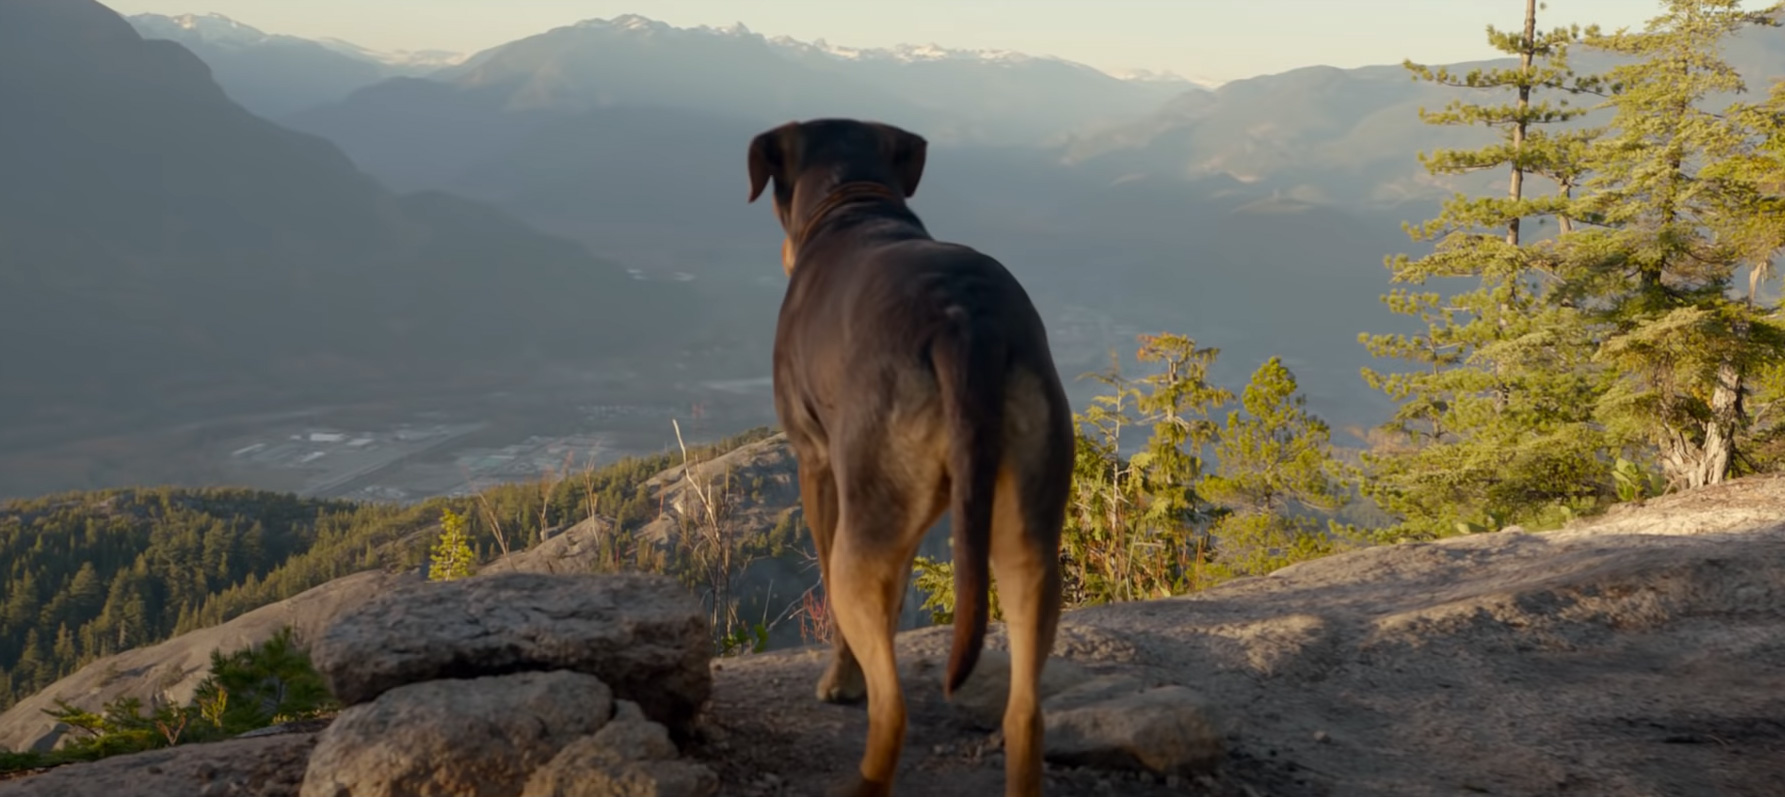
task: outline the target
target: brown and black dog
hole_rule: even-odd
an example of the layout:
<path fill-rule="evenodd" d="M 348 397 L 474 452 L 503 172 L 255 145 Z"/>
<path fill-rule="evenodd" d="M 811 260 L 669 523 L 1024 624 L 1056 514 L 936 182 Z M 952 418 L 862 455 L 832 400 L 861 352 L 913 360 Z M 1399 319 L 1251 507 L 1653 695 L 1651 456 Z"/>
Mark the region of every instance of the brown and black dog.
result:
<path fill-rule="evenodd" d="M 1036 685 L 1054 640 L 1062 596 L 1058 551 L 1073 462 L 1074 426 L 1040 317 L 1024 289 L 998 261 L 966 246 L 936 241 L 906 203 L 923 175 L 927 143 L 922 137 L 890 125 L 844 119 L 822 119 L 784 125 L 756 136 L 749 146 L 750 202 L 773 181 L 774 210 L 784 230 L 783 263 L 790 280 L 779 317 L 773 360 L 775 408 L 797 460 L 803 505 L 839 634 L 830 668 L 818 685 L 819 698 L 836 702 L 868 701 L 869 733 L 855 795 L 887 795 L 900 757 L 907 720 L 892 647 L 902 600 L 919 542 L 947 507 L 951 510 L 956 599 L 953 641 L 944 689 L 950 696 L 970 674 L 978 659 L 987 627 L 989 574 L 995 574 L 1009 638 L 1012 670 L 1004 720 L 1007 796 L 1033 797 L 1041 793 L 1041 719 Z"/>

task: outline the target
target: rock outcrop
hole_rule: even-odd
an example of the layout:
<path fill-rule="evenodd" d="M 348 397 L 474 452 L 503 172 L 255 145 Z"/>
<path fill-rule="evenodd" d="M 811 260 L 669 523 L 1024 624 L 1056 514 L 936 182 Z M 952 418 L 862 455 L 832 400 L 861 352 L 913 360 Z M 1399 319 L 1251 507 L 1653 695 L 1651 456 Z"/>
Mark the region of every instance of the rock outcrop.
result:
<path fill-rule="evenodd" d="M 705 765 L 677 759 L 678 752 L 663 726 L 646 720 L 637 706 L 622 700 L 612 721 L 596 733 L 573 742 L 531 776 L 521 792 L 529 797 L 703 797 L 718 789 L 717 776 Z"/>
<path fill-rule="evenodd" d="M 372 701 L 343 710 L 325 732 L 310 757 L 301 797 L 349 797 L 372 794 L 515 795 L 528 777 L 573 742 L 605 729 L 614 707 L 610 690 L 596 677 L 564 670 L 464 679 L 432 680 L 389 689 Z"/>
<path fill-rule="evenodd" d="M 454 581 L 423 583 L 381 595 L 338 616 L 312 646 L 312 657 L 337 697 L 349 705 L 320 736 L 304 777 L 301 797 L 348 797 L 365 794 L 444 794 L 501 797 L 536 795 L 707 797 L 718 782 L 705 766 L 678 760 L 671 730 L 686 738 L 709 695 L 711 642 L 698 602 L 670 578 L 635 574 L 600 576 L 491 573 Z"/>
<path fill-rule="evenodd" d="M 423 582 L 378 595 L 338 617 L 311 645 L 311 657 L 337 698 L 350 705 L 369 701 L 396 687 L 439 679 L 459 679 L 527 671 L 565 670 L 592 675 L 642 707 L 647 716 L 681 733 L 689 730 L 699 707 L 709 698 L 711 639 L 701 606 L 686 589 L 668 577 L 637 574 L 599 576 L 498 572 L 449 582 Z"/>

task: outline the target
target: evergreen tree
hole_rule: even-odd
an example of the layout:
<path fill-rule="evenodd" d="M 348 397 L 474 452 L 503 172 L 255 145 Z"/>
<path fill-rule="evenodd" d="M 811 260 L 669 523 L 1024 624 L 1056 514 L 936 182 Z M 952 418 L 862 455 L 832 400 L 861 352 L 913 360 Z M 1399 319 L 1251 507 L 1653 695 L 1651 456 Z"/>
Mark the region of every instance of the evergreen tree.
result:
<path fill-rule="evenodd" d="M 38 618 L 40 608 L 35 576 L 28 570 L 19 577 L 11 580 L 7 587 L 7 594 L 4 607 L 0 609 L 0 618 L 8 627 L 19 628 L 27 626 L 35 622 Z"/>
<path fill-rule="evenodd" d="M 1727 112 L 1756 133 L 1760 142 L 1751 150 L 1706 168 L 1714 177 L 1727 180 L 1746 195 L 1743 199 L 1752 212 L 1726 219 L 1723 233 L 1738 252 L 1748 273 L 1745 303 L 1757 307 L 1773 306 L 1779 298 L 1762 296 L 1763 287 L 1774 275 L 1774 262 L 1785 250 L 1785 80 L 1775 81 L 1766 99 L 1756 104 L 1739 103 Z M 1763 362 L 1752 377 L 1752 393 L 1747 398 L 1750 437 L 1737 448 L 1736 473 L 1774 470 L 1785 463 L 1785 359 Z"/>
<path fill-rule="evenodd" d="M 47 654 L 37 628 L 30 628 L 25 635 L 22 647 L 15 664 L 11 669 L 16 687 L 29 694 L 40 690 L 51 682 L 54 676 L 53 666 L 47 660 Z"/>
<path fill-rule="evenodd" d="M 211 709 L 208 719 L 221 731 L 233 734 L 291 719 L 307 718 L 322 710 L 334 707 L 334 702 L 322 677 L 313 667 L 308 655 L 296 642 L 290 627 L 283 627 L 265 642 L 227 655 L 219 650 L 211 652 L 210 675 L 195 688 L 194 703 Z"/>
<path fill-rule="evenodd" d="M 1219 353 L 1179 334 L 1143 335 L 1137 360 L 1159 364 L 1156 373 L 1138 380 L 1127 380 L 1115 366 L 1093 377 L 1113 388 L 1111 393 L 1096 397 L 1084 413 L 1074 416 L 1078 427 L 1072 495 L 1062 536 L 1062 555 L 1067 605 L 1078 606 L 1179 594 L 1195 588 L 1206 547 L 1198 527 L 1210 518 L 1211 507 L 1195 492 L 1203 477 L 1202 451 L 1219 429 L 1207 418 L 1210 410 L 1231 399 L 1231 393 L 1208 383 L 1207 374 Z M 1123 432 L 1138 425 L 1152 428 L 1146 446 L 1131 457 L 1122 455 Z"/>
<path fill-rule="evenodd" d="M 56 676 L 60 677 L 71 672 L 79 662 L 79 654 L 74 636 L 66 624 L 59 626 L 52 650 L 53 654 L 53 661 L 57 669 Z"/>
<path fill-rule="evenodd" d="M 1348 498 L 1340 466 L 1331 458 L 1330 431 L 1325 422 L 1308 412 L 1293 373 L 1273 356 L 1255 372 L 1241 396 L 1242 410 L 1230 411 L 1215 448 L 1218 471 L 1203 482 L 1201 494 L 1228 510 L 1212 527 L 1217 552 L 1212 570 L 1223 577 L 1262 574 L 1293 562 L 1330 552 L 1334 540 L 1306 510 L 1338 510 Z"/>
<path fill-rule="evenodd" d="M 91 561 L 84 561 L 71 579 L 67 592 L 69 599 L 69 612 L 76 621 L 83 620 L 94 615 L 103 607 L 105 595 L 104 590 L 96 569 Z"/>
<path fill-rule="evenodd" d="M 1589 411 L 1605 377 L 1590 363 L 1591 339 L 1579 310 L 1548 301 L 1560 285 L 1547 247 L 1531 240 L 1525 221 L 1554 217 L 1565 235 L 1574 229 L 1569 199 L 1584 175 L 1583 156 L 1597 131 L 1589 128 L 1544 129 L 1574 120 L 1588 112 L 1565 98 L 1602 90 L 1599 78 L 1577 75 L 1568 67 L 1567 50 L 1583 33 L 1577 26 L 1539 33 L 1536 0 L 1526 0 L 1522 32 L 1487 31 L 1492 46 L 1521 60 L 1516 68 L 1477 69 L 1462 75 L 1407 62 L 1413 77 L 1452 87 L 1513 93 L 1512 100 L 1494 105 L 1453 101 L 1440 113 L 1421 112 L 1421 119 L 1434 125 L 1482 125 L 1500 131 L 1500 142 L 1474 151 L 1441 150 L 1419 158 L 1433 175 L 1457 175 L 1504 167 L 1510 175 L 1505 196 L 1454 195 L 1444 202 L 1439 217 L 1407 230 L 1414 240 L 1436 240 L 1434 252 L 1424 257 L 1394 256 L 1387 261 L 1394 282 L 1416 286 L 1443 279 L 1472 279 L 1474 289 L 1451 295 L 1397 288 L 1384 298 L 1391 311 L 1423 319 L 1426 331 L 1417 335 L 1361 335 L 1360 339 L 1376 357 L 1409 360 L 1420 370 L 1390 374 L 1364 368 L 1365 381 L 1400 404 L 1388 428 L 1397 440 L 1364 456 L 1372 475 L 1364 492 L 1401 521 L 1395 535 L 1427 537 L 1561 517 L 1605 491 L 1604 448 Z M 1525 184 L 1529 175 L 1545 177 L 1556 189 L 1548 195 L 1534 195 Z M 1562 94 L 1555 102 L 1537 95 Z"/>
<path fill-rule="evenodd" d="M 444 581 L 467 577 L 473 574 L 476 557 L 471 547 L 465 518 L 449 509 L 443 511 L 441 518 L 442 531 L 431 551 L 431 559 L 428 576 L 430 580 Z"/>
<path fill-rule="evenodd" d="M 1723 481 L 1730 473 L 1749 421 L 1742 401 L 1754 374 L 1785 352 L 1785 330 L 1733 291 L 1736 271 L 1758 251 L 1747 233 L 1764 208 L 1756 205 L 1752 184 L 1720 164 L 1743 161 L 1766 142 L 1744 115 L 1718 112 L 1707 104 L 1746 90 L 1742 77 L 1719 56 L 1721 41 L 1750 26 L 1778 24 L 1779 4 L 1760 12 L 1744 11 L 1739 0 L 1666 0 L 1665 11 L 1637 32 L 1592 33 L 1586 45 L 1631 59 L 1607 75 L 1620 88 L 1609 100 L 1615 132 L 1590 149 L 1590 193 L 1578 203 L 1579 213 L 1593 223 L 1565 245 L 1569 298 L 1607 327 L 1597 357 L 1622 376 L 1596 403 L 1597 416 L 1626 446 L 1652 446 L 1669 487 L 1685 490 Z"/>

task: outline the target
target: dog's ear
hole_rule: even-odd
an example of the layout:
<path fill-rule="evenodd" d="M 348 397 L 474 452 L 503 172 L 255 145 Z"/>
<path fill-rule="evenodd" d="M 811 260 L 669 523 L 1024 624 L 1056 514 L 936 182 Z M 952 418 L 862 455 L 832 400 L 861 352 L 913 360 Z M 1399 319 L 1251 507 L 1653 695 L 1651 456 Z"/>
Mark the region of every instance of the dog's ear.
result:
<path fill-rule="evenodd" d="M 750 145 L 748 155 L 748 168 L 751 186 L 748 202 L 756 201 L 772 178 L 779 182 L 786 182 L 790 176 L 787 172 L 787 165 L 797 139 L 798 123 L 790 122 L 755 136 Z"/>
<path fill-rule="evenodd" d="M 882 151 L 906 198 L 914 195 L 924 171 L 928 142 L 921 136 L 891 125 L 879 124 Z"/>

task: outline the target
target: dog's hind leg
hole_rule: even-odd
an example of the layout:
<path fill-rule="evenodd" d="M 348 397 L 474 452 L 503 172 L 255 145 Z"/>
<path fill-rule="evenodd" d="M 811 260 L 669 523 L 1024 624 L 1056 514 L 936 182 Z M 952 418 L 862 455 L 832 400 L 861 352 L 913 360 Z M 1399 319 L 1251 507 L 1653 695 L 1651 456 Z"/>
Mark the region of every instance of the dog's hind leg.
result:
<path fill-rule="evenodd" d="M 839 628 L 861 666 L 866 685 L 869 730 L 858 779 L 846 793 L 854 797 L 885 797 L 890 791 L 906 734 L 906 709 L 896 665 L 894 643 L 899 608 L 918 543 L 943 510 L 935 483 L 942 478 L 940 460 L 932 468 L 887 468 L 869 458 L 887 450 L 876 445 L 865 461 L 856 461 L 841 474 L 840 521 L 830 555 L 831 607 Z M 914 471 L 931 471 L 916 479 Z"/>
<path fill-rule="evenodd" d="M 802 502 L 807 523 L 811 531 L 820 566 L 822 584 L 827 596 L 835 592 L 830 560 L 838 519 L 838 503 L 837 488 L 831 468 L 815 453 L 801 459 L 798 470 Z M 863 699 L 866 689 L 861 668 L 839 627 L 834 625 L 834 611 L 827 620 L 833 623 L 833 657 L 827 670 L 818 683 L 816 689 L 818 700 L 835 703 L 855 703 Z"/>
<path fill-rule="evenodd" d="M 1061 470 L 1069 476 L 1070 459 L 1062 469 L 1059 455 L 1031 457 L 1023 449 L 1033 446 L 1033 437 L 1013 440 L 1016 457 L 1009 458 L 1000 473 L 996 492 L 990 562 L 1006 627 L 1011 658 L 1009 688 L 1003 725 L 1006 766 L 1006 797 L 1039 797 L 1042 792 L 1043 760 L 1043 722 L 1038 693 L 1039 680 L 1054 641 L 1061 607 L 1062 579 L 1058 554 L 1058 540 L 1066 499 Z"/>

